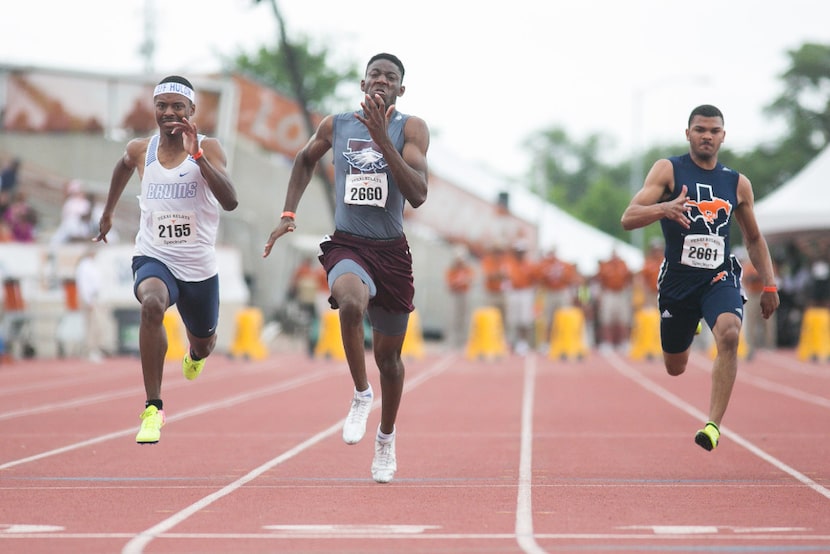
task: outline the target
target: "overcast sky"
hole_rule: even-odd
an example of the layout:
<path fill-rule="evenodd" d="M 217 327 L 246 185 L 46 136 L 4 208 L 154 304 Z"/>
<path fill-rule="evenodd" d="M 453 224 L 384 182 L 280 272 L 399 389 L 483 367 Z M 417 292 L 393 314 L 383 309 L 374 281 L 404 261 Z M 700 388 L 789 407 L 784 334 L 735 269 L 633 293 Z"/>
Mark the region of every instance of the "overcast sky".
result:
<path fill-rule="evenodd" d="M 341 59 L 364 65 L 370 56 L 383 50 L 399 55 L 406 67 L 406 94 L 398 101 L 399 110 L 423 117 L 432 129 L 433 145 L 511 177 L 522 177 L 529 163 L 521 144 L 533 133 L 559 124 L 578 140 L 592 133 L 605 133 L 617 144 L 607 152 L 609 161 L 629 155 L 634 147 L 683 139 L 688 114 L 695 105 L 712 102 L 725 112 L 728 145 L 741 151 L 781 135 L 781 123 L 767 119 L 761 110 L 781 92 L 780 74 L 788 67 L 786 52 L 806 42 L 830 43 L 830 2 L 815 0 L 733 0 L 697 3 L 669 0 L 512 0 L 508 2 L 433 0 L 352 3 L 333 0 L 277 0 L 290 37 L 303 34 L 328 47 Z M 220 68 L 220 59 L 275 43 L 278 30 L 268 0 L 256 6 L 253 0 L 41 0 L 5 3 L 0 21 L 0 62 L 124 74 L 142 73 L 146 63 L 138 52 L 145 35 L 145 5 L 152 7 L 155 48 L 154 72 L 193 74 Z M 361 96 L 355 82 L 355 105 Z"/>

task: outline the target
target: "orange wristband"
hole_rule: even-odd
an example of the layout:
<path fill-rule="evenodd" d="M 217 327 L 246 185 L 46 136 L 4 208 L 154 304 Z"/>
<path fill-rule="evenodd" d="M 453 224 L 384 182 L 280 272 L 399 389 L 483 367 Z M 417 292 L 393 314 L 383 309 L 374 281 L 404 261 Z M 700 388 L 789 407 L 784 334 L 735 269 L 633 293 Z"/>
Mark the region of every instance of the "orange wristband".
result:
<path fill-rule="evenodd" d="M 281 215 L 281 218 L 285 218 L 296 219 L 296 215 L 294 212 L 290 211 L 283 211 Z"/>
<path fill-rule="evenodd" d="M 771 286 L 764 286 L 762 290 L 764 291 L 762 292 L 776 292 L 778 291 L 777 286 L 773 285 Z"/>
<path fill-rule="evenodd" d="M 194 161 L 200 159 L 203 155 L 203 151 L 200 147 L 196 154 L 192 155 L 192 157 Z"/>

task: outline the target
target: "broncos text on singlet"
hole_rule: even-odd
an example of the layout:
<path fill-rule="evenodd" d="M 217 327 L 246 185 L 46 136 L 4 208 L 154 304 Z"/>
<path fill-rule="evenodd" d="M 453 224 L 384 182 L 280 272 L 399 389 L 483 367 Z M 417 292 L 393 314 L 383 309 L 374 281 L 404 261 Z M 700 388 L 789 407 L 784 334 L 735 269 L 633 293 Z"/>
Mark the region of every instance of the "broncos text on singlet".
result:
<path fill-rule="evenodd" d="M 683 299 L 703 283 L 708 283 L 723 271 L 734 274 L 733 267 L 737 262 L 731 257 L 730 244 L 730 228 L 733 211 L 738 206 L 737 189 L 739 173 L 719 163 L 710 171 L 696 165 L 689 154 L 669 158 L 674 170 L 674 190 L 668 201 L 675 199 L 685 184 L 687 188 L 690 228 L 686 229 L 676 222 L 665 218 L 660 220 L 665 240 L 665 259 L 659 278 L 661 296 L 677 299 Z"/>
<path fill-rule="evenodd" d="M 140 223 L 135 243 L 135 255 L 148 256 L 157 259 L 166 265 L 177 279 L 190 282 L 203 281 L 218 273 L 215 251 L 215 243 L 220 217 L 220 207 L 197 163 L 190 155 L 179 166 L 168 169 L 162 166 L 157 157 L 159 134 L 151 138 L 147 149 L 145 166 L 138 198 L 141 211 Z M 204 136 L 199 134 L 198 139 L 200 143 Z"/>
<path fill-rule="evenodd" d="M 333 127 L 333 147 L 335 179 L 335 226 L 336 230 L 371 239 L 389 239 L 403 236 L 403 213 L 405 200 L 393 178 L 386 161 L 372 140 L 365 125 L 356 118 L 353 112 L 335 115 Z M 404 143 L 404 127 L 409 116 L 395 111 L 388 124 L 388 133 L 398 152 L 402 151 Z"/>

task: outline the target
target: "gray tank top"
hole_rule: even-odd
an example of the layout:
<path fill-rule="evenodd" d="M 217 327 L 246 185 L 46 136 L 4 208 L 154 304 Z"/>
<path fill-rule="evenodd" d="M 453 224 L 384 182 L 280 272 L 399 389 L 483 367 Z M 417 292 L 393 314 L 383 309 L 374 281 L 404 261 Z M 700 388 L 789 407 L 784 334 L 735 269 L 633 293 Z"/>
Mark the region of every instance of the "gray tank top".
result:
<path fill-rule="evenodd" d="M 353 112 L 335 115 L 333 129 L 333 148 L 335 179 L 335 230 L 373 239 L 391 239 L 403 236 L 403 212 L 405 199 L 398 188 L 384 158 L 372 140 L 365 125 L 355 118 Z M 404 126 L 409 116 L 395 111 L 388 125 L 388 133 L 398 152 L 402 151 L 404 143 Z"/>

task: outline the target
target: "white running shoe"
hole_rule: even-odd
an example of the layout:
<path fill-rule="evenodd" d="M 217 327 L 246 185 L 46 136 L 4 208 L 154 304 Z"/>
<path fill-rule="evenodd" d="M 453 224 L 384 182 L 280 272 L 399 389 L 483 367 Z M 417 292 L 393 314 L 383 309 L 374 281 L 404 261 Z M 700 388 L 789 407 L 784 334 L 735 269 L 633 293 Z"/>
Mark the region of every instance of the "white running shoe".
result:
<path fill-rule="evenodd" d="M 371 469 L 373 479 L 379 483 L 389 483 L 392 479 L 397 469 L 395 447 L 395 435 L 393 434 L 390 440 L 383 442 L 376 438 L 375 445 L 375 453 Z"/>
<path fill-rule="evenodd" d="M 343 439 L 346 444 L 355 444 L 359 442 L 365 434 L 368 417 L 372 408 L 373 400 L 373 394 L 366 397 L 355 391 L 349 412 L 344 423 L 342 434 Z"/>

